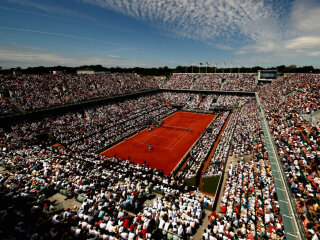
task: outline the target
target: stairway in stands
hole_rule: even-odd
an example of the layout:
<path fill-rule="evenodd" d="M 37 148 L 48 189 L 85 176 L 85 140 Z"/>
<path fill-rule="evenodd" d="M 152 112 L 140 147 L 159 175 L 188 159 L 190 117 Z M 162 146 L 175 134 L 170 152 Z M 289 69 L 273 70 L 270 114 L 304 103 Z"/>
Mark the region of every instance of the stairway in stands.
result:
<path fill-rule="evenodd" d="M 300 116 L 302 116 L 305 120 L 311 122 L 309 123 L 316 125 L 319 121 L 320 123 L 320 110 L 318 110 L 318 111 L 306 114 L 300 114 Z"/>
<path fill-rule="evenodd" d="M 206 98 L 207 100 L 208 95 L 207 94 L 204 98 L 203 95 L 201 95 L 200 98 L 201 98 L 200 102 L 197 107 L 197 109 L 201 109 L 200 108 L 203 102 L 205 102 Z"/>
<path fill-rule="evenodd" d="M 15 99 L 16 98 L 9 98 L 8 100 L 17 108 L 19 112 L 24 113 L 26 112 L 22 107 L 18 105 Z"/>

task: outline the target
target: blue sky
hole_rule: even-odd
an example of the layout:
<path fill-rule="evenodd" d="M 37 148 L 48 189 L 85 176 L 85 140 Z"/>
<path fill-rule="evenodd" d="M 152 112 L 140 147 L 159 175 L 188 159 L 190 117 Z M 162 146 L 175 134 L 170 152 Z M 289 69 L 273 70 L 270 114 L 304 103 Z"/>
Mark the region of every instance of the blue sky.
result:
<path fill-rule="evenodd" d="M 174 66 L 203 62 L 217 63 L 220 67 L 226 62 L 227 66 L 274 66 L 283 64 L 310 65 L 320 67 L 320 0 L 157 0 L 0 0 L 0 64 L 3 68 L 37 66 L 53 66 L 57 65 L 76 66 L 87 64 L 100 64 L 107 67 L 119 66 L 124 67 L 145 67 Z"/>

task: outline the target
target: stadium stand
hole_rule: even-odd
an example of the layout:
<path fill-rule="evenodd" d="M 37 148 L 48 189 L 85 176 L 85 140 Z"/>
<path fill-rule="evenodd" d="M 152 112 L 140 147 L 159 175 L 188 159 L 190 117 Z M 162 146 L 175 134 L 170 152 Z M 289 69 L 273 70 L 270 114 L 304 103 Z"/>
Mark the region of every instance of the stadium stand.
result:
<path fill-rule="evenodd" d="M 255 78 L 255 74 L 231 74 L 227 73 L 209 74 L 193 74 L 191 73 L 187 74 L 177 73 L 173 74 L 169 81 L 168 81 L 161 87 L 172 89 L 182 89 L 205 90 L 212 90 L 235 91 L 254 91 L 256 88 Z"/>
<path fill-rule="evenodd" d="M 109 104 L 99 107 L 87 109 L 79 112 L 71 112 L 52 118 L 46 118 L 40 121 L 26 122 L 12 126 L 12 130 L 19 136 L 24 135 L 24 141 L 32 142 L 36 140 L 37 136 L 45 132 L 50 135 L 61 144 L 66 145 L 71 151 L 78 151 L 95 152 L 101 148 L 126 137 L 142 128 L 147 126 L 149 120 L 161 119 L 174 112 L 175 110 L 162 104 L 161 95 L 158 94 L 154 95 L 149 95 L 135 99 L 127 100 Z"/>
<path fill-rule="evenodd" d="M 205 132 L 204 134 L 199 140 L 195 146 L 191 149 L 190 154 L 190 159 L 187 164 L 187 166 L 188 167 L 184 168 L 184 171 L 180 171 L 178 177 L 189 178 L 193 178 L 197 175 L 200 168 L 207 156 L 221 128 L 229 113 L 230 112 L 224 112 L 222 115 L 218 116 L 215 120 L 208 128 L 213 129 L 209 132 Z"/>
<path fill-rule="evenodd" d="M 0 114 L 12 113 L 18 111 L 27 111 L 46 108 L 52 106 L 59 106 L 72 103 L 80 103 L 86 101 L 132 93 L 146 90 L 162 88 L 204 90 L 239 91 L 252 91 L 256 89 L 255 78 L 255 74 L 173 74 L 169 81 L 165 81 L 164 78 L 146 77 L 141 77 L 136 74 L 113 73 L 115 74 L 97 74 L 65 75 L 61 74 L 57 75 L 6 75 L 0 76 L 0 86 L 11 96 L 7 99 L 1 98 Z M 220 99 L 221 103 L 227 102 Z M 194 99 L 194 105 L 198 99 Z M 195 93 L 194 97 L 198 96 Z"/>
<path fill-rule="evenodd" d="M 226 128 L 222 134 L 221 140 L 220 140 L 216 149 L 215 150 L 214 155 L 210 161 L 210 164 L 206 171 L 205 176 L 219 175 L 221 172 L 226 161 L 228 156 L 230 141 L 232 139 L 233 135 L 234 128 L 237 122 L 239 115 L 238 111 L 233 113 L 232 114 Z"/>
<path fill-rule="evenodd" d="M 100 74 L 88 75 L 84 74 L 78 75 L 9 75 L 0 77 L 0 84 L 5 90 L 9 91 L 11 96 L 22 109 L 27 110 L 42 108 L 50 106 L 54 106 L 94 99 L 119 95 L 150 89 L 158 88 L 158 78 L 146 77 L 141 77 L 135 74 L 124 74 L 116 73 L 114 74 Z"/>
<path fill-rule="evenodd" d="M 289 239 L 281 211 L 272 168 L 259 112 L 264 110 L 286 178 L 293 196 L 298 217 L 306 235 L 295 238 L 317 240 L 320 236 L 319 212 L 320 190 L 320 153 L 319 122 L 305 120 L 303 116 L 316 113 L 320 107 L 319 98 L 320 76 L 311 74 L 288 74 L 266 86 L 256 87 L 254 74 L 175 74 L 167 81 L 141 77 L 134 74 L 113 74 L 104 76 L 43 75 L 1 76 L 1 86 L 11 94 L 1 99 L 1 115 L 18 111 L 12 100 L 25 111 L 97 98 L 128 94 L 147 89 L 158 89 L 150 93 L 137 95 L 94 106 L 31 119 L 16 119 L 0 130 L 1 157 L 0 186 L 0 238 L 42 239 L 191 239 Z M 145 165 L 135 164 L 128 159 L 120 159 L 98 155 L 101 149 L 112 145 L 177 111 L 172 105 L 177 105 L 196 110 L 209 110 L 217 107 L 234 108 L 230 111 L 220 112 L 190 150 L 190 158 L 178 174 L 165 176 L 163 172 Z M 186 179 L 196 177 L 202 164 L 207 158 L 219 134 L 220 140 L 215 149 L 204 177 L 216 175 L 222 176 L 221 193 L 212 198 L 199 192 L 196 186 L 188 185 Z M 257 91 L 261 100 L 262 110 L 253 95 L 225 94 L 221 92 L 203 93 L 195 90 Z M 58 193 L 64 195 L 65 200 L 72 199 L 76 204 L 69 208 L 60 208 L 49 198 Z M 173 91 L 158 90 L 159 86 L 177 90 Z M 176 89 L 189 89 L 195 92 L 182 92 Z M 198 233 L 206 220 L 205 231 Z M 209 219 L 205 211 L 212 210 Z M 225 131 L 220 131 L 225 122 Z"/>
<path fill-rule="evenodd" d="M 16 107 L 8 100 L 10 99 L 0 97 L 0 114 L 4 114 L 11 113 L 17 111 Z"/>
<path fill-rule="evenodd" d="M 319 148 L 320 144 L 319 135 L 319 124 L 315 125 L 303 119 L 300 114 L 313 112 L 319 110 L 319 94 L 320 80 L 319 75 L 303 74 L 289 74 L 281 80 L 277 81 L 272 84 L 261 89 L 260 94 L 262 101 L 275 142 L 277 146 L 279 155 L 283 165 L 287 178 L 290 187 L 296 202 L 297 209 L 306 232 L 308 238 L 312 239 L 319 235 L 320 228 L 319 223 L 316 219 L 319 219 L 319 202 L 320 198 L 319 191 L 319 159 L 320 155 Z"/>

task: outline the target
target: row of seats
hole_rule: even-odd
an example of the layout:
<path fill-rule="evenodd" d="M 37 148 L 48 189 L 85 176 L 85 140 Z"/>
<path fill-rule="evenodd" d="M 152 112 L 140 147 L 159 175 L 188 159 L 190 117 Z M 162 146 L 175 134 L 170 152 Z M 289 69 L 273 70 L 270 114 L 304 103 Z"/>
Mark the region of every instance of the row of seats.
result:
<path fill-rule="evenodd" d="M 188 73 L 190 74 L 184 73 L 174 73 L 172 76 L 162 87 L 166 88 L 177 89 L 185 89 L 202 90 L 237 91 L 254 91 L 257 87 L 256 82 L 256 74 L 239 74 L 223 73 L 211 74 L 213 73 L 206 74 Z"/>
<path fill-rule="evenodd" d="M 277 147 L 279 156 L 283 166 L 290 187 L 295 200 L 300 220 L 305 229 L 308 239 L 320 239 L 320 224 L 319 220 L 320 206 L 320 196 L 319 192 L 320 188 L 320 173 L 319 169 L 320 161 L 320 127 L 319 123 L 313 123 L 306 120 L 302 117 L 302 114 L 310 114 L 319 110 L 320 108 L 319 92 L 320 86 L 320 76 L 309 74 L 288 74 L 280 80 L 273 83 L 269 86 L 262 88 L 259 93 L 273 137 Z"/>
<path fill-rule="evenodd" d="M 256 101 L 254 99 L 246 101 L 239 112 L 236 120 L 228 134 L 224 138 L 230 138 L 221 143 L 226 145 L 221 148 L 225 160 L 229 155 L 225 176 L 225 180 L 221 200 L 216 211 L 212 213 L 209 219 L 210 223 L 203 236 L 204 239 L 285 239 L 285 233 L 279 208 L 278 198 L 275 189 L 269 160 L 264 141 L 258 109 Z"/>
<path fill-rule="evenodd" d="M 15 100 L 18 105 L 25 110 L 29 110 L 41 108 L 45 108 L 49 106 L 54 106 L 100 98 L 132 93 L 145 90 L 158 88 L 158 78 L 150 77 L 140 77 L 139 75 L 131 73 L 113 73 L 115 74 L 73 75 L 69 74 L 53 75 L 6 75 L 0 76 L 0 84 L 5 91 L 9 92 L 11 98 Z M 4 112 L 3 108 L 0 112 Z"/>
<path fill-rule="evenodd" d="M 38 75 L 34 74 L 26 75 L 4 75 L 0 76 L 0 85 L 3 90 L 9 97 L 1 97 L 0 114 L 14 113 L 18 111 L 12 101 L 16 103 L 18 107 L 24 110 L 30 110 L 78 102 L 124 94 L 128 94 L 144 90 L 162 88 L 184 89 L 207 90 L 242 91 L 252 91 L 256 89 L 255 78 L 255 74 L 173 74 L 169 81 L 164 81 L 163 78 L 147 77 L 142 77 L 136 74 L 126 73 L 113 73 L 115 74 L 73 75 L 69 74 L 53 75 Z"/>
<path fill-rule="evenodd" d="M 216 140 L 219 133 L 225 121 L 229 114 L 227 111 L 222 114 L 216 117 L 213 122 L 209 125 L 209 129 L 211 129 L 212 130 L 207 132 L 207 131 L 203 133 L 203 135 L 195 145 L 190 151 L 190 157 L 185 168 L 181 171 L 179 172 L 178 177 L 181 177 L 189 179 L 191 178 L 195 178 L 201 168 L 201 166 L 208 156 L 209 152 L 211 149 Z"/>

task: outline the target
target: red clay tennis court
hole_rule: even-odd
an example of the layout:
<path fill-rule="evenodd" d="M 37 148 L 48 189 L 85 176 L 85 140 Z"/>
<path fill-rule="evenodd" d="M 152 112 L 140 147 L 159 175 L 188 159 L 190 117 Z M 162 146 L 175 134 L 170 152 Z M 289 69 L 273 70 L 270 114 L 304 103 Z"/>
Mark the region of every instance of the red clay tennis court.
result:
<path fill-rule="evenodd" d="M 164 119 L 163 125 L 150 131 L 146 129 L 140 132 L 126 140 L 105 151 L 100 154 L 110 157 L 116 156 L 121 159 L 129 159 L 132 161 L 139 164 L 143 164 L 144 162 L 151 167 L 164 171 L 165 175 L 171 173 L 176 166 L 189 150 L 202 133 L 215 117 L 215 115 L 197 113 L 183 112 L 177 112 Z M 149 150 L 149 144 L 151 144 L 151 150 Z M 191 128 L 192 132 L 189 131 Z"/>

